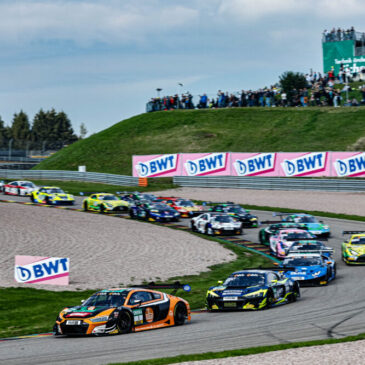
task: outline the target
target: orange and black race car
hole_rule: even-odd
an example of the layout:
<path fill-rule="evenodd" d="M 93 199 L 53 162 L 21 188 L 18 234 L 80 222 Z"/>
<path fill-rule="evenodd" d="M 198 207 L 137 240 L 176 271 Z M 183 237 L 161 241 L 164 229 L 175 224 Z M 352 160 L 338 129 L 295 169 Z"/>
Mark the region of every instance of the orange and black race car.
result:
<path fill-rule="evenodd" d="M 78 306 L 64 308 L 60 313 L 53 328 L 53 332 L 55 336 L 66 335 L 91 335 L 114 334 L 122 334 L 177 325 L 183 325 L 187 319 L 189 322 L 191 318 L 189 302 L 181 298 L 155 290 L 153 289 L 183 289 L 190 292 L 190 286 L 181 284 L 177 282 L 173 284 L 158 284 L 151 283 L 145 286 L 136 286 L 132 288 L 107 289 L 97 292 Z"/>

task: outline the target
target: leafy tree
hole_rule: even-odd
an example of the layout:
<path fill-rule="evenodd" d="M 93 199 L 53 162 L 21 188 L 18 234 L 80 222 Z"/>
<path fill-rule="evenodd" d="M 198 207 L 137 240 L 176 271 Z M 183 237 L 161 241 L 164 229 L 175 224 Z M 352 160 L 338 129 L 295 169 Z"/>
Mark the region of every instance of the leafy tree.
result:
<path fill-rule="evenodd" d="M 307 87 L 307 81 L 304 74 L 297 72 L 287 71 L 282 74 L 279 78 L 280 82 L 280 85 L 283 90 L 287 95 L 289 101 L 292 101 L 293 96 L 295 92 L 295 90 L 303 89 Z"/>
<path fill-rule="evenodd" d="M 80 128 L 80 132 L 79 139 L 84 139 L 88 132 L 84 123 L 81 123 Z"/>
<path fill-rule="evenodd" d="M 27 144 L 28 141 L 30 141 L 31 133 L 29 120 L 27 114 L 25 113 L 21 110 L 17 115 L 15 112 L 13 119 L 11 129 L 11 136 L 14 140 L 14 146 L 20 148 L 25 148 Z"/>
<path fill-rule="evenodd" d="M 6 127 L 5 126 L 4 122 L 0 115 L 0 148 L 4 148 L 7 147 L 8 137 L 8 131 Z"/>

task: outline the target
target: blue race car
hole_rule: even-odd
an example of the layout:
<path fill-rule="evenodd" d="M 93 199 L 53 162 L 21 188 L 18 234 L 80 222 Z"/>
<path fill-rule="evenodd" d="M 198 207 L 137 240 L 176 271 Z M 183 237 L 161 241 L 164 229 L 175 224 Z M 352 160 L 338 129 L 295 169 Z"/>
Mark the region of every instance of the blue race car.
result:
<path fill-rule="evenodd" d="M 154 203 L 150 201 L 140 200 L 142 201 L 137 201 L 130 207 L 129 212 L 131 218 L 137 219 L 141 219 L 149 221 L 167 222 L 170 221 L 179 221 L 180 217 L 180 213 L 179 213 L 174 209 L 167 205 L 162 203 Z"/>
<path fill-rule="evenodd" d="M 285 269 L 277 269 L 248 269 L 232 273 L 224 282 L 218 281 L 219 286 L 210 287 L 207 292 L 206 303 L 208 311 L 223 310 L 245 310 L 249 309 L 253 310 L 270 308 L 270 307 L 291 302 L 295 302 L 300 295 L 299 285 L 295 280 L 285 277 L 282 273 Z"/>
<path fill-rule="evenodd" d="M 336 265 L 335 261 L 331 256 L 333 252 L 332 248 L 325 246 L 322 242 L 316 241 L 298 241 L 293 244 L 289 250 L 287 256 L 282 263 L 281 266 L 285 271 L 284 275 L 289 278 L 297 281 L 302 285 L 326 285 L 336 277 Z"/>
<path fill-rule="evenodd" d="M 319 221 L 313 216 L 309 214 L 305 213 L 273 213 L 273 216 L 280 216 L 283 222 L 291 222 L 295 223 L 302 224 L 307 228 L 308 232 L 317 236 L 317 237 L 321 237 L 326 238 L 330 237 L 330 230 L 329 226 L 324 224 L 323 221 Z"/>

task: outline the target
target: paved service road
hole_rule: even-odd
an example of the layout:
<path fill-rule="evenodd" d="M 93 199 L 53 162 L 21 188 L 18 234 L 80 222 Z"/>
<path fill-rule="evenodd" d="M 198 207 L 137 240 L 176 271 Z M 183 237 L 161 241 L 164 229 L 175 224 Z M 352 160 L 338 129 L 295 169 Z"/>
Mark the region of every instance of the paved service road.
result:
<path fill-rule="evenodd" d="M 186 354 L 208 352 L 264 345 L 330 338 L 338 338 L 349 335 L 365 332 L 365 267 L 350 267 L 340 261 L 342 237 L 341 232 L 345 230 L 360 230 L 365 229 L 364 223 L 324 218 L 325 223 L 330 225 L 332 232 L 328 245 L 335 248 L 335 257 L 337 261 L 337 279 L 325 287 L 302 288 L 302 298 L 296 303 L 282 306 L 263 311 L 249 312 L 205 313 L 193 314 L 191 324 L 180 327 L 176 327 L 119 336 L 87 338 L 58 338 L 48 337 L 0 342 L 0 364 L 103 364 Z M 257 241 L 258 229 L 246 229 L 244 238 Z M 271 213 L 252 211 L 262 220 L 271 218 Z M 169 234 L 168 227 L 165 234 Z"/>

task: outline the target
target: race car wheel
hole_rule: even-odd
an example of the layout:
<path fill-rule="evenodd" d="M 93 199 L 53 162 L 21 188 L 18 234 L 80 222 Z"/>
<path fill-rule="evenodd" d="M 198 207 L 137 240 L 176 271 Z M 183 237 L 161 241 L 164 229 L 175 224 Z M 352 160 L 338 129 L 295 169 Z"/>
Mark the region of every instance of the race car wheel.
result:
<path fill-rule="evenodd" d="M 21 190 L 22 189 L 18 188 L 18 195 L 21 196 Z"/>
<path fill-rule="evenodd" d="M 32 194 L 30 197 L 31 202 L 33 202 L 34 204 L 35 200 L 33 195 Z"/>
<path fill-rule="evenodd" d="M 100 206 L 100 213 L 103 213 L 101 214 L 105 213 L 105 207 L 102 203 Z"/>
<path fill-rule="evenodd" d="M 89 211 L 88 210 L 88 205 L 86 201 L 83 206 L 85 212 Z"/>
<path fill-rule="evenodd" d="M 132 328 L 132 320 L 131 315 L 127 312 L 121 312 L 117 324 L 118 333 L 121 334 L 125 334 L 131 332 Z"/>
<path fill-rule="evenodd" d="M 130 217 L 133 219 L 137 218 L 136 217 L 136 215 L 133 209 L 131 209 L 129 213 Z"/>
<path fill-rule="evenodd" d="M 193 222 L 191 222 L 191 229 L 193 232 L 197 232 L 197 230 Z"/>
<path fill-rule="evenodd" d="M 214 230 L 210 227 L 207 226 L 205 232 L 207 235 L 214 236 Z"/>
<path fill-rule="evenodd" d="M 261 244 L 264 244 L 264 234 L 261 230 L 259 233 L 259 240 Z"/>
<path fill-rule="evenodd" d="M 187 310 L 185 304 L 184 304 L 180 302 L 175 306 L 174 311 L 174 322 L 176 326 L 182 325 L 186 322 L 185 321 L 187 314 Z"/>
<path fill-rule="evenodd" d="M 45 200 L 45 204 L 48 205 L 50 204 L 48 197 L 46 197 Z"/>
<path fill-rule="evenodd" d="M 266 297 L 266 304 L 264 308 L 265 309 L 267 309 L 271 307 L 274 301 L 274 296 L 272 291 L 270 290 L 269 290 Z"/>
<path fill-rule="evenodd" d="M 296 302 L 298 297 L 300 296 L 300 291 L 299 286 L 296 282 L 293 288 L 293 292 L 289 295 L 289 302 Z"/>

